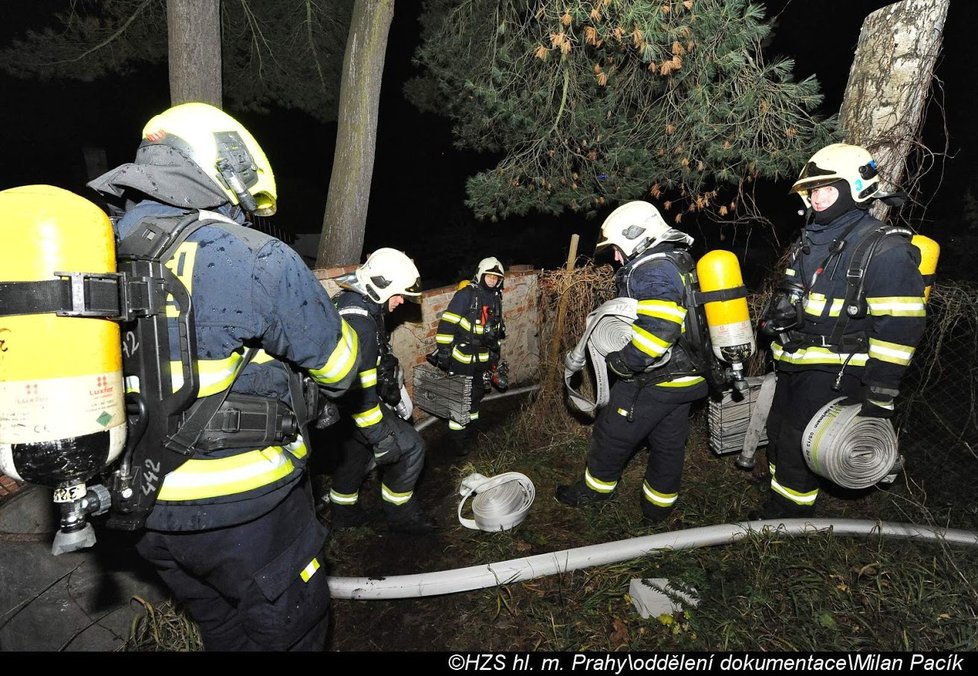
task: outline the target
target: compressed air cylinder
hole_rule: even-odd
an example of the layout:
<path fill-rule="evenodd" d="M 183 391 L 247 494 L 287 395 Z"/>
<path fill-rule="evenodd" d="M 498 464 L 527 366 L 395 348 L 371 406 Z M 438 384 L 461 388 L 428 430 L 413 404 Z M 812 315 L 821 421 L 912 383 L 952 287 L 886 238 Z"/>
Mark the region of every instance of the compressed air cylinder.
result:
<path fill-rule="evenodd" d="M 70 492 L 55 501 L 69 501 L 85 494 L 85 483 L 122 452 L 126 435 L 119 325 L 111 319 L 57 316 L 55 312 L 6 314 L 14 307 L 0 308 L 0 471 L 13 478 Z M 78 195 L 53 186 L 33 185 L 0 190 L 0 284 L 60 279 L 54 272 L 111 273 L 115 271 L 115 246 L 111 222 L 100 208 Z M 18 296 L 31 293 L 30 289 L 8 284 Z"/>
<path fill-rule="evenodd" d="M 913 236 L 911 243 L 919 249 L 921 253 L 921 261 L 919 265 L 919 270 L 924 279 L 925 284 L 924 297 L 926 302 L 929 298 L 940 253 L 940 246 L 936 241 L 923 235 L 918 234 Z"/>
<path fill-rule="evenodd" d="M 714 352 L 718 359 L 734 364 L 743 363 L 755 350 L 756 346 L 746 296 L 727 300 L 714 301 L 705 303 L 705 313 Z M 700 289 L 703 293 L 732 289 L 743 286 L 741 271 L 737 257 L 731 252 L 723 250 L 715 250 L 707 253 L 697 262 L 696 268 Z"/>

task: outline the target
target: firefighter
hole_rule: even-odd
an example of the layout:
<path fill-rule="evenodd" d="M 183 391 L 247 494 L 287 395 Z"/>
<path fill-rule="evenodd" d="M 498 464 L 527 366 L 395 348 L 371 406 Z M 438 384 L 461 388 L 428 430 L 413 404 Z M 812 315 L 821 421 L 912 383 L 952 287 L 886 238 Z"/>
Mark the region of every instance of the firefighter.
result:
<path fill-rule="evenodd" d="M 189 219 L 204 224 L 181 244 L 167 264 L 189 293 L 196 318 L 196 355 L 201 398 L 232 388 L 228 400 L 242 394 L 297 406 L 290 394 L 291 367 L 299 368 L 330 396 L 340 396 L 356 378 L 358 359 L 356 337 L 334 308 L 326 292 L 298 255 L 281 241 L 248 227 L 254 217 L 268 217 L 276 211 L 276 185 L 267 157 L 251 134 L 227 113 L 204 103 L 184 103 L 160 113 L 146 124 L 134 161 L 111 170 L 87 184 L 109 200 L 117 235 L 122 238 L 148 221 L 165 230 Z M 328 532 L 316 517 L 306 466 L 309 451 L 300 434 L 293 442 L 259 447 L 237 445 L 231 435 L 216 450 L 198 451 L 166 476 L 137 543 L 138 552 L 153 564 L 178 601 L 184 605 L 199 626 L 205 651 L 323 650 L 326 644 L 329 596 L 324 557 Z M 171 336 L 178 333 L 171 320 Z"/>
<path fill-rule="evenodd" d="M 468 411 L 468 422 L 449 421 L 449 440 L 456 456 L 465 456 L 471 451 L 472 435 L 478 425 L 480 404 L 487 390 L 487 380 L 503 391 L 508 385 L 505 368 L 501 360 L 501 341 L 505 336 L 502 308 L 502 295 L 505 271 L 501 262 L 496 257 L 488 257 L 481 260 L 471 281 L 462 283 L 439 320 L 436 336 L 437 348 L 436 354 L 437 367 L 450 374 L 471 378 L 470 398 L 462 408 Z"/>
<path fill-rule="evenodd" d="M 649 456 L 640 502 L 644 521 L 658 524 L 671 514 L 678 497 L 688 431 L 688 418 L 692 403 L 706 396 L 709 386 L 681 338 L 688 309 L 683 304 L 685 286 L 690 283 L 693 262 L 686 250 L 694 241 L 689 235 L 669 227 L 652 204 L 634 200 L 615 209 L 603 223 L 595 254 L 611 251 L 620 267 L 616 273 L 617 295 L 638 300 L 638 318 L 632 325 L 631 340 L 620 350 L 606 355 L 607 365 L 616 378 L 607 405 L 600 410 L 595 421 L 583 478 L 572 484 L 557 486 L 556 499 L 565 505 L 576 507 L 600 503 L 612 498 L 625 466 L 641 445 L 648 444 Z"/>
<path fill-rule="evenodd" d="M 846 395 L 845 404 L 861 404 L 860 416 L 891 418 L 899 385 L 925 327 L 924 283 L 918 270 L 919 253 L 907 237 L 885 236 L 869 248 L 870 240 L 884 225 L 868 212 L 873 200 L 881 197 L 877 166 L 869 152 L 860 146 L 838 143 L 821 148 L 806 164 L 789 192 L 797 193 L 808 208 L 805 225 L 789 259 L 781 288 L 762 317 L 762 331 L 774 337 L 771 348 L 777 374 L 777 385 L 767 424 L 771 493 L 758 516 L 762 518 L 811 517 L 819 492 L 819 478 L 807 467 L 802 450 L 802 434 L 815 413 L 833 399 Z M 847 278 L 861 273 L 861 287 L 851 286 Z"/>
<path fill-rule="evenodd" d="M 329 497 L 333 528 L 343 529 L 366 525 L 371 519 L 358 500 L 360 487 L 373 462 L 379 467 L 382 475 L 381 495 L 383 512 L 390 530 L 399 533 L 426 534 L 435 530 L 435 524 L 419 508 L 414 489 L 424 464 L 425 446 L 418 432 L 395 412 L 401 397 L 398 375 L 399 364 L 393 353 L 384 317 L 406 301 L 420 302 L 421 291 L 419 273 L 413 261 L 403 252 L 390 248 L 381 248 L 374 252 L 355 271 L 337 280 L 342 290 L 334 299 L 340 314 L 357 334 L 361 352 L 359 386 L 352 389 L 341 401 L 341 407 L 347 415 L 344 420 L 339 462 L 333 474 Z"/>

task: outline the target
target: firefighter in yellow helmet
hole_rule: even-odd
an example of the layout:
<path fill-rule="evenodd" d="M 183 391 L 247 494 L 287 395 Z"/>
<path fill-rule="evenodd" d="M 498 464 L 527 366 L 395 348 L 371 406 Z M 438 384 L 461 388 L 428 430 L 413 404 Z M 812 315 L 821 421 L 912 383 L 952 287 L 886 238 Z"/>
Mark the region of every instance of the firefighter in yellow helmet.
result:
<path fill-rule="evenodd" d="M 124 367 L 132 393 L 149 412 L 149 425 L 135 451 L 141 452 L 131 494 L 154 494 L 155 501 L 114 516 L 122 528 L 143 529 L 137 546 L 198 624 L 206 651 L 323 650 L 326 642 L 329 593 L 324 564 L 327 531 L 316 517 L 307 472 L 306 424 L 317 414 L 309 390 L 337 398 L 356 378 L 359 351 L 354 333 L 338 314 L 321 284 L 293 250 L 278 240 L 248 227 L 253 216 L 271 216 L 276 210 L 276 184 L 267 157 L 251 134 L 229 114 L 204 103 L 186 103 L 162 112 L 146 123 L 134 162 L 121 165 L 88 184 L 111 202 L 120 255 L 172 238 L 175 246 L 165 264 L 191 299 L 187 304 L 171 293 L 167 309 L 171 333 L 170 355 L 156 355 L 144 343 L 136 353 L 138 373 L 130 373 L 132 359 Z M 168 412 L 146 392 L 153 364 L 165 370 L 178 345 L 195 345 L 196 396 L 179 428 L 164 435 L 152 421 Z M 219 409 L 202 417 L 207 425 L 177 445 L 197 413 L 219 402 Z M 174 391 L 182 385 L 178 361 L 171 371 Z"/>
<path fill-rule="evenodd" d="M 806 224 L 792 250 L 782 283 L 761 319 L 761 331 L 772 337 L 771 349 L 777 373 L 777 385 L 767 425 L 771 495 L 757 516 L 763 518 L 801 518 L 813 515 L 820 485 L 819 478 L 805 463 L 802 448 L 803 431 L 819 409 L 840 396 L 848 397 L 843 404 L 860 406 L 860 416 L 892 417 L 901 380 L 925 328 L 924 282 L 918 270 L 919 252 L 910 242 L 910 231 L 884 225 L 868 212 L 874 199 L 891 197 L 881 195 L 877 164 L 865 148 L 837 142 L 821 149 L 805 164 L 790 191 L 799 195 L 807 208 Z"/>
<path fill-rule="evenodd" d="M 508 387 L 505 366 L 501 359 L 501 341 L 505 336 L 502 307 L 502 296 L 505 271 L 503 264 L 496 257 L 488 257 L 481 260 L 471 281 L 462 283 L 440 318 L 436 335 L 437 349 L 434 355 L 435 364 L 447 373 L 471 378 L 470 397 L 463 405 L 463 410 L 468 410 L 468 421 L 449 420 L 449 438 L 455 456 L 465 456 L 471 451 L 472 435 L 479 421 L 481 402 L 486 392 L 494 384 L 500 391 Z"/>

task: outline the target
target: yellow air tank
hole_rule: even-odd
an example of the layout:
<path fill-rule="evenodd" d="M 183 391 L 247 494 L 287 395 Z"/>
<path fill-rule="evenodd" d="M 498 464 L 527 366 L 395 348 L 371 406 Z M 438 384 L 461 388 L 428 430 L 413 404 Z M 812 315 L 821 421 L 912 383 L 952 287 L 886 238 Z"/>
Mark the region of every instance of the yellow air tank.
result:
<path fill-rule="evenodd" d="M 38 285 L 22 283 L 62 279 L 56 273 L 115 273 L 115 246 L 111 222 L 101 209 L 81 196 L 53 186 L 31 185 L 0 191 L 0 284 L 7 300 L 0 308 L 0 472 L 16 479 L 55 488 L 55 502 L 68 503 L 85 497 L 86 483 L 123 451 L 126 435 L 119 324 L 107 318 L 59 316 L 53 311 L 40 311 L 35 307 L 18 307 L 20 299 L 33 297 Z"/>
<path fill-rule="evenodd" d="M 928 300 L 933 282 L 940 253 L 940 246 L 936 241 L 923 235 L 918 234 L 913 236 L 911 243 L 919 249 L 921 253 L 921 261 L 919 267 L 920 273 L 924 277 L 925 287 L 924 294 L 925 302 Z"/>
<path fill-rule="evenodd" d="M 732 365 L 736 385 L 743 382 L 743 362 L 753 354 L 756 346 L 746 297 L 736 297 L 731 299 L 706 302 L 704 308 L 714 355 L 719 359 Z M 701 293 L 708 293 L 736 289 L 743 286 L 742 275 L 737 257 L 731 252 L 723 250 L 715 250 L 707 253 L 697 262 L 696 269 Z"/>

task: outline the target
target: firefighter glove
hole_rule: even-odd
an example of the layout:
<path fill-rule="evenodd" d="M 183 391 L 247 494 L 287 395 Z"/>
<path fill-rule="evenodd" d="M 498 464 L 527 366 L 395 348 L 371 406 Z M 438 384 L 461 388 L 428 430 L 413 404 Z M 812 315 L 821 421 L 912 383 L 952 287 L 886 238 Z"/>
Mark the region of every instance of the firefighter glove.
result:
<path fill-rule="evenodd" d="M 627 365 L 620 351 L 610 352 L 606 357 L 606 363 L 609 369 L 618 377 L 625 380 L 629 380 L 633 378 L 635 374 Z"/>

